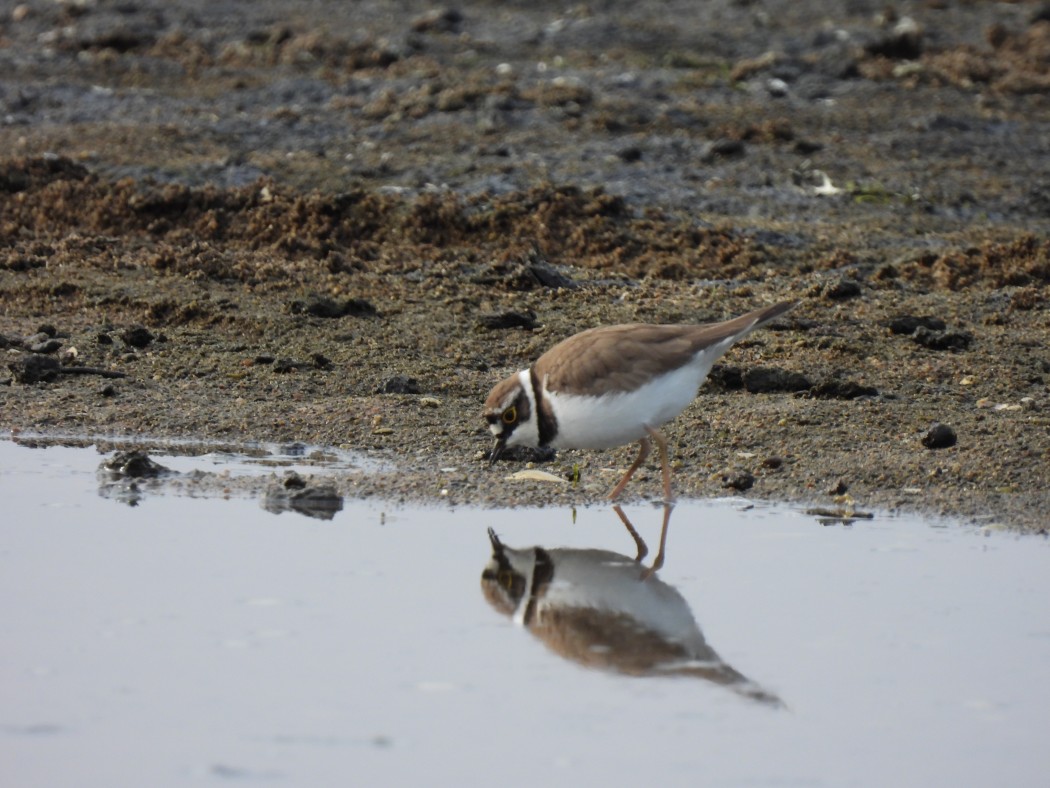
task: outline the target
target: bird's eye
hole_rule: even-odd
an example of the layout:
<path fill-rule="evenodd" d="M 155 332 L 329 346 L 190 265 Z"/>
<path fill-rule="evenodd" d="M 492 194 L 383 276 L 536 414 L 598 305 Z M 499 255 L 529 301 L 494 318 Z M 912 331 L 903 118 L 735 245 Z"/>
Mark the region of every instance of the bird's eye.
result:
<path fill-rule="evenodd" d="M 498 582 L 505 590 L 509 591 L 512 589 L 514 582 L 514 576 L 512 572 L 508 570 L 501 570 L 496 578 Z"/>
<path fill-rule="evenodd" d="M 512 405 L 502 412 L 502 420 L 506 425 L 514 424 L 517 420 L 517 412 L 516 407 Z"/>

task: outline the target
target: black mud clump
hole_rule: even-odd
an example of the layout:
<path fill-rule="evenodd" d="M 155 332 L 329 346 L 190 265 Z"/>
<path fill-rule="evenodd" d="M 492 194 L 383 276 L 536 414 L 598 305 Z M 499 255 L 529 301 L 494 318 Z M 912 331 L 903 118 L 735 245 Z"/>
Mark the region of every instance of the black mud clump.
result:
<path fill-rule="evenodd" d="M 288 472 L 284 478 L 268 487 L 262 501 L 263 508 L 275 514 L 291 511 L 316 519 L 331 520 L 343 507 L 343 497 L 339 495 L 334 484 L 328 483 L 317 483 L 304 479 L 296 472 Z"/>
<path fill-rule="evenodd" d="M 478 319 L 478 325 L 485 330 L 500 330 L 518 328 L 529 330 L 533 330 L 539 326 L 536 314 L 530 311 L 522 312 L 509 310 L 497 313 L 481 315 Z"/>
<path fill-rule="evenodd" d="M 176 474 L 176 472 L 156 462 L 143 451 L 134 450 L 130 451 L 120 451 L 100 465 L 99 473 L 106 476 L 112 480 L 123 479 L 155 479 Z"/>
<path fill-rule="evenodd" d="M 417 395 L 423 393 L 418 381 L 412 377 L 401 375 L 396 375 L 385 380 L 379 388 L 377 393 L 388 394 L 396 394 Z"/>

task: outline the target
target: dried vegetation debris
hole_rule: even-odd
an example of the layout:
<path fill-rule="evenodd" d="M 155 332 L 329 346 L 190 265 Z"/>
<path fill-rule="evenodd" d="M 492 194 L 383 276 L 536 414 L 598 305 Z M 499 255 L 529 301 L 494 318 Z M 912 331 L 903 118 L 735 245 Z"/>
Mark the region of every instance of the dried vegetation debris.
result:
<path fill-rule="evenodd" d="M 236 188 L 146 184 L 125 179 L 115 182 L 103 180 L 67 159 L 46 157 L 0 161 L 0 181 L 15 196 L 0 207 L 0 221 L 9 239 L 4 268 L 25 268 L 26 251 L 45 252 L 75 231 L 84 245 L 93 233 L 103 239 L 123 238 L 135 246 L 150 244 L 149 265 L 161 271 L 245 280 L 263 277 L 286 277 L 299 260 L 337 258 L 339 267 L 379 270 L 404 269 L 417 263 L 403 251 L 411 243 L 442 257 L 529 254 L 537 252 L 581 267 L 614 268 L 633 276 L 651 274 L 668 279 L 703 274 L 734 277 L 765 261 L 760 247 L 742 235 L 690 225 L 671 217 L 635 217 L 622 200 L 595 189 L 542 185 L 522 194 L 465 197 L 451 192 L 405 196 L 360 191 L 342 194 L 300 193 L 265 183 Z M 283 257 L 282 265 L 273 266 L 266 254 L 236 260 L 225 250 L 237 245 Z M 27 246 L 18 242 L 19 236 L 33 239 Z"/>
<path fill-rule="evenodd" d="M 0 207 L 0 227 L 6 240 L 0 248 L 0 266 L 14 271 L 39 267 L 60 251 L 84 253 L 108 266 L 121 256 L 128 265 L 135 259 L 161 272 L 243 281 L 295 277 L 295 269 L 321 259 L 333 270 L 405 271 L 424 263 L 427 257 L 509 260 L 539 254 L 551 261 L 664 279 L 755 277 L 773 263 L 767 246 L 739 232 L 701 227 L 673 216 L 635 215 L 622 200 L 601 191 L 543 185 L 523 194 L 466 197 L 452 193 L 401 196 L 360 191 L 346 194 L 300 193 L 265 183 L 236 188 L 206 187 L 104 180 L 62 156 L 0 160 L 0 188 L 10 194 Z M 966 287 L 1043 286 L 1050 281 L 1050 239 L 1026 233 L 1008 242 L 992 242 L 882 265 L 875 274 L 882 280 L 902 279 L 926 286 L 953 290 Z M 829 299 L 859 295 L 859 282 L 845 280 L 825 286 Z M 1040 300 L 1032 294 L 1018 300 L 1019 309 Z M 406 244 L 422 248 L 419 256 L 405 255 Z M 840 266 L 843 260 L 833 255 L 821 267 Z"/>

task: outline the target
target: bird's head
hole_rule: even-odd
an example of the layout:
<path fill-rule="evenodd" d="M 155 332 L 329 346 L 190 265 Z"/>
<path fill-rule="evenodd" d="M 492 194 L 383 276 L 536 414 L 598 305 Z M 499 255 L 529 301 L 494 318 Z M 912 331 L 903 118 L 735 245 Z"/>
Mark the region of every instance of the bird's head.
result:
<path fill-rule="evenodd" d="M 517 445 L 538 446 L 538 433 L 531 387 L 522 378 L 527 376 L 528 372 L 516 374 L 504 380 L 493 388 L 485 402 L 483 415 L 495 440 L 494 446 L 490 457 L 490 463 L 495 463 L 506 448 Z"/>

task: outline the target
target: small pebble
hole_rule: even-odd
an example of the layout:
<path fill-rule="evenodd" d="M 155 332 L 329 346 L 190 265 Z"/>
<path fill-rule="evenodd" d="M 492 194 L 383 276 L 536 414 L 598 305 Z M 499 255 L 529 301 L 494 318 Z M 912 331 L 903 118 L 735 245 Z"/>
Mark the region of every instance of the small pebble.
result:
<path fill-rule="evenodd" d="M 746 370 L 742 376 L 743 388 L 751 393 L 798 392 L 810 389 L 815 385 L 811 380 L 801 373 L 772 367 L 753 367 Z"/>
<path fill-rule="evenodd" d="M 775 77 L 769 79 L 766 84 L 766 89 L 771 96 L 777 98 L 786 96 L 789 91 L 788 84 L 783 80 Z"/>
<path fill-rule="evenodd" d="M 843 279 L 827 286 L 824 291 L 824 297 L 833 300 L 843 300 L 853 298 L 861 295 L 862 289 L 860 284 L 856 280 Z"/>
<path fill-rule="evenodd" d="M 878 396 L 878 390 L 873 387 L 846 380 L 828 379 L 813 387 L 809 392 L 809 396 L 816 399 L 834 399 L 851 400 L 863 397 L 873 397 Z"/>
<path fill-rule="evenodd" d="M 396 375 L 383 382 L 377 393 L 394 394 L 421 394 L 421 389 L 418 382 L 415 378 L 402 375 Z"/>
<path fill-rule="evenodd" d="M 733 489 L 739 491 L 745 491 L 749 489 L 754 485 L 755 477 L 749 471 L 733 471 L 722 475 L 722 486 L 727 489 Z"/>
<path fill-rule="evenodd" d="M 720 138 L 706 144 L 701 150 L 698 157 L 702 163 L 710 164 L 719 159 L 737 158 L 745 155 L 746 150 L 744 141 L 726 138 Z"/>
<path fill-rule="evenodd" d="M 123 331 L 121 337 L 126 344 L 133 347 L 141 349 L 146 347 L 154 341 L 154 335 L 147 329 L 141 326 L 137 326 Z"/>
<path fill-rule="evenodd" d="M 887 324 L 890 329 L 891 333 L 899 335 L 913 335 L 915 331 L 921 327 L 931 331 L 943 331 L 946 327 L 945 321 L 939 318 L 928 316 L 903 315 L 892 319 Z"/>
<path fill-rule="evenodd" d="M 367 299 L 353 298 L 341 301 L 325 296 L 315 296 L 306 301 L 294 301 L 289 305 L 289 309 L 292 314 L 304 314 L 315 317 L 333 319 L 341 318 L 346 316 L 359 317 L 378 317 L 378 311 Z"/>
<path fill-rule="evenodd" d="M 119 478 L 156 478 L 174 474 L 172 470 L 154 461 L 146 452 L 137 450 L 119 451 L 101 464 L 100 469 L 114 479 Z"/>
<path fill-rule="evenodd" d="M 631 163 L 641 160 L 643 153 L 640 147 L 632 145 L 622 149 L 617 154 L 624 162 Z"/>
<path fill-rule="evenodd" d="M 961 351 L 968 349 L 975 339 L 971 333 L 964 331 L 935 331 L 919 326 L 913 334 L 913 341 L 928 349 L 940 351 L 942 350 Z"/>
<path fill-rule="evenodd" d="M 951 426 L 941 423 L 934 423 L 924 435 L 922 439 L 922 443 L 926 448 L 935 449 L 945 448 L 953 446 L 957 443 L 957 436 L 955 431 Z"/>
<path fill-rule="evenodd" d="M 40 353 L 49 354 L 57 352 L 62 346 L 62 342 L 57 339 L 48 339 L 48 340 L 34 344 L 28 349 L 35 353 Z"/>
<path fill-rule="evenodd" d="M 279 358 L 274 363 L 273 368 L 274 372 L 281 374 L 288 374 L 293 372 L 304 366 L 303 363 L 292 359 L 284 358 Z"/>
<path fill-rule="evenodd" d="M 849 487 L 848 483 L 843 479 L 838 479 L 835 484 L 826 491 L 828 495 L 835 496 L 839 496 L 843 495 L 848 491 Z"/>
<path fill-rule="evenodd" d="M 481 315 L 478 320 L 478 324 L 483 328 L 489 330 L 495 330 L 513 328 L 522 328 L 528 330 L 532 330 L 538 327 L 535 313 L 530 311 L 525 313 L 513 311 L 506 311 L 501 313 Z"/>

